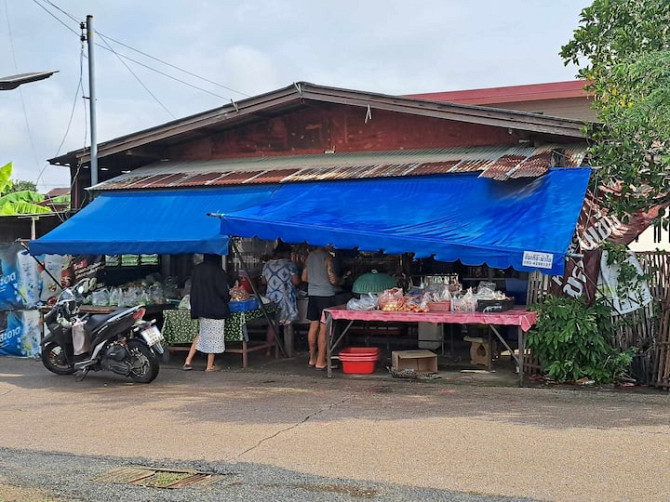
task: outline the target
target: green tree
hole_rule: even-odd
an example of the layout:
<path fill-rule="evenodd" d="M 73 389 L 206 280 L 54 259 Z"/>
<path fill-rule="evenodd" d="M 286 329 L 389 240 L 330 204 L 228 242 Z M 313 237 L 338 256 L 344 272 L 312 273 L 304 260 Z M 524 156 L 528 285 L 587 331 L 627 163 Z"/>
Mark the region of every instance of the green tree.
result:
<path fill-rule="evenodd" d="M 9 192 L 31 191 L 36 192 L 37 188 L 35 183 L 28 181 L 20 180 L 16 180 L 12 182 L 12 186 Z"/>
<path fill-rule="evenodd" d="M 670 2 L 666 0 L 595 0 L 592 5 L 582 10 L 579 25 L 570 41 L 562 47 L 560 54 L 565 64 L 572 63 L 579 67 L 578 77 L 590 80 L 587 89 L 594 93 L 594 105 L 601 125 L 589 128 L 588 133 L 592 140 L 591 163 L 600 167 L 599 182 L 612 189 L 603 193 L 607 206 L 625 221 L 627 214 L 670 202 L 670 55 Z"/>
<path fill-rule="evenodd" d="M 40 194 L 31 190 L 25 190 L 13 192 L 12 189 L 14 185 L 11 180 L 12 168 L 11 162 L 0 168 L 0 216 L 5 216 L 21 214 L 41 214 L 51 212 L 49 208 L 39 205 L 39 203 L 44 201 L 44 197 Z"/>

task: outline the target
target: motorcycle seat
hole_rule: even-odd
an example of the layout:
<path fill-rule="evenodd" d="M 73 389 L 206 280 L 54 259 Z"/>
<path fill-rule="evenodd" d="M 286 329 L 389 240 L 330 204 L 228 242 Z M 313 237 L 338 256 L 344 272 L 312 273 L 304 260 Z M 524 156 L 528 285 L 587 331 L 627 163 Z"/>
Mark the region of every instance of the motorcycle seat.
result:
<path fill-rule="evenodd" d="M 91 315 L 85 325 L 85 330 L 88 334 L 92 332 L 107 321 L 107 320 L 111 318 L 117 314 L 117 312 L 113 312 L 106 314 L 97 314 Z"/>

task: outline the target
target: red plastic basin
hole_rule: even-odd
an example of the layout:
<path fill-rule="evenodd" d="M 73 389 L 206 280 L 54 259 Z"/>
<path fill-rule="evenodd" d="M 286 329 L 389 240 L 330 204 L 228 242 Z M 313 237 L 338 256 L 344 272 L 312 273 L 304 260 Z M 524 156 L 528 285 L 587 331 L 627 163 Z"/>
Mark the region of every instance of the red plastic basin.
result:
<path fill-rule="evenodd" d="M 379 358 L 380 350 L 378 347 L 349 347 L 339 352 L 339 358 L 342 363 L 343 374 L 370 374 L 374 372 L 376 362 Z"/>

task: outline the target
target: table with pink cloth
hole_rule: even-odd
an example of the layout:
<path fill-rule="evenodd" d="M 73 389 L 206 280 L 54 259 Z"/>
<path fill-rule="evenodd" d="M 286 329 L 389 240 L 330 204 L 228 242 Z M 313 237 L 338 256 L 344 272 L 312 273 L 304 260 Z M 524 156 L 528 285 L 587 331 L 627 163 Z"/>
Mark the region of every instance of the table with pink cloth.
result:
<path fill-rule="evenodd" d="M 327 329 L 327 342 L 328 376 L 333 376 L 330 368 L 333 351 L 344 337 L 348 330 L 355 321 L 373 321 L 415 323 L 456 324 L 481 324 L 489 326 L 493 332 L 509 351 L 517 363 L 520 385 L 523 385 L 523 373 L 524 333 L 530 329 L 537 321 L 537 312 L 529 311 L 524 307 L 518 306 L 506 311 L 485 313 L 481 312 L 427 312 L 423 313 L 411 312 L 389 312 L 377 310 L 367 311 L 348 310 L 345 304 L 325 310 L 321 321 L 326 323 Z M 518 355 L 511 349 L 496 327 L 501 325 L 518 326 Z M 335 337 L 336 321 L 349 321 L 343 330 Z"/>

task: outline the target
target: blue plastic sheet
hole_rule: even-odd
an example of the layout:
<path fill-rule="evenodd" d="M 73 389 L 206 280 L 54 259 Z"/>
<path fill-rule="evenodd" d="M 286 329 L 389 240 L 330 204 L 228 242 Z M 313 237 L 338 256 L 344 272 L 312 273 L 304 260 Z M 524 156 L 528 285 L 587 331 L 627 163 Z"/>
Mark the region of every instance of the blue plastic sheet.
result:
<path fill-rule="evenodd" d="M 47 254 L 166 254 L 201 253 L 228 254 L 228 237 L 220 234 L 218 219 L 206 216 L 208 212 L 237 210 L 260 202 L 270 197 L 275 188 L 258 186 L 249 188 L 229 189 L 194 189 L 166 191 L 106 193 L 100 195 L 81 211 L 46 235 L 29 243 L 32 255 Z"/>
<path fill-rule="evenodd" d="M 562 275 L 564 259 L 582 206 L 590 172 L 590 168 L 556 168 L 539 178 L 498 182 L 469 173 L 421 177 L 359 180 L 162 191 L 138 191 L 102 194 L 79 213 L 42 238 L 30 242 L 30 254 L 152 254 L 209 253 L 228 254 L 228 236 L 255 237 L 270 240 L 280 238 L 289 243 L 307 242 L 316 245 L 332 244 L 337 248 L 396 253 L 414 253 L 417 258 L 432 256 L 441 261 L 460 261 L 467 265 L 487 264 L 495 268 L 513 267 L 522 271 L 536 270 Z M 221 223 L 207 213 L 222 213 Z"/>
<path fill-rule="evenodd" d="M 282 185 L 269 199 L 241 210 L 225 213 L 221 218 L 221 234 L 270 240 L 278 238 L 290 243 L 306 242 L 316 245 L 331 244 L 340 249 L 358 248 L 363 251 L 383 251 L 390 254 L 414 253 L 416 258 L 433 257 L 437 260 L 450 262 L 458 260 L 467 265 L 487 264 L 492 267 L 504 269 L 510 267 L 523 271 L 539 270 L 552 274 L 562 274 L 565 258 L 583 202 L 591 168 L 556 168 L 539 178 L 498 182 L 471 174 L 294 184 Z"/>

